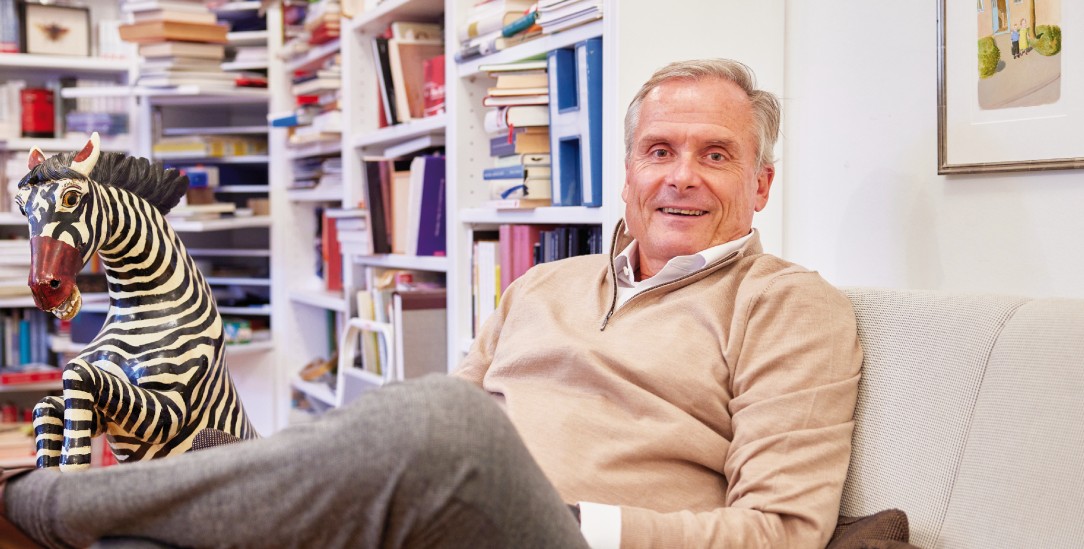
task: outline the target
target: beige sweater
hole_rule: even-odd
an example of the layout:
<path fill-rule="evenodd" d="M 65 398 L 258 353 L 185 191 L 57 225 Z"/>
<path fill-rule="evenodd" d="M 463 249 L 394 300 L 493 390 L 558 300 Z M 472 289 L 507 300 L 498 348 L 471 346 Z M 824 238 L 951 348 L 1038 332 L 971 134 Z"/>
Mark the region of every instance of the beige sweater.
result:
<path fill-rule="evenodd" d="M 848 464 L 861 356 L 850 301 L 815 273 L 763 253 L 756 235 L 741 250 L 695 273 L 634 297 L 607 319 L 616 297 L 611 259 L 602 255 L 579 257 L 534 267 L 508 288 L 496 313 L 489 319 L 457 374 L 475 382 L 502 401 L 530 451 L 567 502 L 588 501 L 622 506 L 622 547 L 824 547 L 834 527 Z M 628 241 L 618 238 L 611 249 L 622 250 Z"/>

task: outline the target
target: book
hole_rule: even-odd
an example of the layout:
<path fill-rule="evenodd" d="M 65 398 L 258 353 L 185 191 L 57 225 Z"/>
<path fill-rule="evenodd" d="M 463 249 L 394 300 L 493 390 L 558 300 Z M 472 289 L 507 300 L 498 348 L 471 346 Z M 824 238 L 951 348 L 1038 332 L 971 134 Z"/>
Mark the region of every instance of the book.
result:
<path fill-rule="evenodd" d="M 551 171 L 549 165 L 530 165 L 516 164 L 518 165 L 502 166 L 483 169 L 483 180 L 508 179 L 515 179 L 522 180 L 530 178 L 549 178 Z"/>
<path fill-rule="evenodd" d="M 397 116 L 398 111 L 392 76 L 388 39 L 383 37 L 377 37 L 372 40 L 375 66 L 384 117 L 388 125 L 397 125 L 400 121 Z"/>
<path fill-rule="evenodd" d="M 443 55 L 443 43 L 431 41 L 411 41 L 392 38 L 388 42 L 388 48 L 393 90 L 395 94 L 396 116 L 398 120 L 403 121 L 423 118 L 425 114 L 425 84 L 424 61 Z"/>
<path fill-rule="evenodd" d="M 498 63 L 482 64 L 478 66 L 478 71 L 488 73 L 492 76 L 505 73 L 519 73 L 525 71 L 548 70 L 548 63 L 546 59 L 534 59 L 530 60 L 505 63 Z"/>
<path fill-rule="evenodd" d="M 198 13 L 209 12 L 208 8 L 201 2 L 192 2 L 180 0 L 135 0 L 121 3 L 120 7 L 122 12 L 133 14 L 141 12 L 166 11 Z"/>
<path fill-rule="evenodd" d="M 227 34 L 229 29 L 228 25 L 216 24 L 190 23 L 167 21 L 150 21 L 146 22 L 126 24 L 119 26 L 119 32 L 122 40 L 139 43 L 150 43 L 177 40 L 178 41 L 201 42 L 223 44 L 228 43 Z"/>
<path fill-rule="evenodd" d="M 495 88 L 499 89 L 506 88 L 545 88 L 548 93 L 548 73 L 544 70 L 519 72 L 497 73 Z M 541 90 L 534 93 L 543 93 Z"/>
<path fill-rule="evenodd" d="M 220 61 L 225 58 L 225 46 L 221 44 L 175 41 L 166 40 L 161 42 L 145 43 L 138 45 L 138 54 L 146 60 L 153 58 L 166 58 L 179 57 L 212 59 Z"/>
<path fill-rule="evenodd" d="M 445 289 L 397 291 L 392 294 L 392 319 L 395 348 L 396 369 L 400 379 L 411 379 L 434 373 L 443 374 L 447 373 L 447 294 Z"/>
<path fill-rule="evenodd" d="M 417 228 L 416 233 L 415 256 L 446 256 L 446 228 L 447 224 L 445 195 L 446 179 L 446 159 L 440 156 L 425 156 L 423 162 L 423 172 L 420 191 L 418 214 L 415 223 Z"/>
<path fill-rule="evenodd" d="M 472 283 L 473 321 L 474 337 L 479 333 L 483 324 L 495 310 L 500 296 L 499 245 L 499 235 L 497 231 L 476 231 L 472 251 Z"/>
<path fill-rule="evenodd" d="M 503 132 L 499 135 L 490 138 L 490 156 L 501 157 L 518 154 L 544 154 L 550 152 L 549 131 L 548 126 L 522 126 Z"/>
<path fill-rule="evenodd" d="M 468 13 L 466 21 L 456 29 L 456 35 L 459 42 L 464 42 L 472 38 L 490 33 L 494 31 L 500 31 L 503 27 L 519 20 L 537 3 L 533 0 L 492 0 L 476 4 Z"/>
<path fill-rule="evenodd" d="M 518 95 L 496 96 L 488 96 L 483 98 L 482 105 L 488 107 L 528 105 L 547 105 L 551 102 L 549 94 L 539 94 L 537 95 Z"/>
<path fill-rule="evenodd" d="M 536 87 L 492 87 L 487 89 L 487 95 L 492 97 L 505 96 L 520 96 L 543 95 L 549 95 L 548 83 L 544 83 L 544 85 Z"/>
<path fill-rule="evenodd" d="M 497 199 L 484 202 L 484 207 L 499 210 L 520 210 L 551 206 L 552 202 L 550 198 L 530 199 L 524 197 L 519 199 Z"/>
<path fill-rule="evenodd" d="M 488 133 L 495 133 L 512 128 L 527 126 L 550 126 L 550 107 L 545 105 L 518 105 L 516 106 L 503 106 L 487 111 L 483 120 L 484 130 Z"/>
<path fill-rule="evenodd" d="M 425 60 L 423 67 L 424 80 L 423 91 L 423 116 L 427 117 L 436 115 L 445 112 L 446 93 L 445 84 L 445 55 L 442 54 Z"/>
<path fill-rule="evenodd" d="M 337 232 L 337 220 L 323 211 L 321 217 L 322 226 L 321 233 L 321 249 L 325 287 L 329 292 L 343 291 L 343 267 L 342 254 Z"/>
<path fill-rule="evenodd" d="M 366 197 L 365 202 L 368 207 L 368 217 L 370 221 L 370 233 L 372 240 L 371 250 L 373 254 L 386 254 L 391 253 L 390 231 L 388 229 L 388 215 L 385 205 L 385 193 L 384 188 L 389 185 L 384 182 L 390 178 L 391 165 L 389 161 L 378 159 L 366 159 L 364 163 L 365 169 L 365 181 Z"/>
<path fill-rule="evenodd" d="M 20 366 L 0 369 L 0 385 L 14 385 L 36 383 L 43 383 L 53 381 L 58 381 L 62 379 L 63 371 L 61 368 L 43 364 L 31 364 L 27 363 Z M 23 333 L 26 337 L 19 336 L 29 342 L 30 333 L 28 328 L 24 328 Z"/>
<path fill-rule="evenodd" d="M 213 24 L 217 21 L 215 14 L 209 11 L 202 12 L 190 11 L 182 11 L 165 9 L 140 11 L 132 13 L 130 18 L 132 23 L 140 23 L 164 21 L 182 23 L 190 23 Z"/>
<path fill-rule="evenodd" d="M 209 58 L 189 57 L 178 56 L 174 57 L 152 58 L 146 58 L 139 62 L 139 67 L 140 73 L 150 73 L 168 71 L 216 71 L 220 72 L 221 65 L 219 60 Z"/>

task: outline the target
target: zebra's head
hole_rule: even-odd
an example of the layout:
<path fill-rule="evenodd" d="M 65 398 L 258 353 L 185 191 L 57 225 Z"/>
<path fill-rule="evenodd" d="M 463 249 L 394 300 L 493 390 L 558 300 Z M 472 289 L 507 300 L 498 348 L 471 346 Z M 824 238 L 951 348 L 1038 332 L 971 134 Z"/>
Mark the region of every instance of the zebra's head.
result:
<path fill-rule="evenodd" d="M 75 283 L 76 275 L 95 252 L 98 245 L 90 229 L 89 219 L 96 187 L 90 176 L 100 156 L 99 134 L 94 133 L 84 148 L 71 157 L 70 165 L 64 166 L 66 155 L 58 155 L 49 160 L 36 146 L 29 154 L 28 162 L 29 174 L 20 182 L 15 202 L 19 209 L 28 219 L 32 259 L 28 282 L 37 306 L 64 320 L 74 317 L 81 305 L 81 297 Z"/>

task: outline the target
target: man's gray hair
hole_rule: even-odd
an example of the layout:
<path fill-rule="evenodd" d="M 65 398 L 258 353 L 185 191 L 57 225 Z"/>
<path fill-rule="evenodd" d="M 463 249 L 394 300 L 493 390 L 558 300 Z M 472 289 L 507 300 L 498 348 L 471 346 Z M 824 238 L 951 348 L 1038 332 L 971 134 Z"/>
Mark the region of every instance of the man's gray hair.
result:
<path fill-rule="evenodd" d="M 773 163 L 772 155 L 779 132 L 781 113 L 780 101 L 773 93 L 756 89 L 755 75 L 749 67 L 737 61 L 726 59 L 703 59 L 675 62 L 671 63 L 655 72 L 652 76 L 640 89 L 629 105 L 625 118 L 625 138 L 626 160 L 631 154 L 633 140 L 638 127 L 642 103 L 647 94 L 665 82 L 677 79 L 686 79 L 698 81 L 711 78 L 722 79 L 733 83 L 745 91 L 752 104 L 754 124 L 753 130 L 757 140 L 757 165 L 762 166 Z"/>

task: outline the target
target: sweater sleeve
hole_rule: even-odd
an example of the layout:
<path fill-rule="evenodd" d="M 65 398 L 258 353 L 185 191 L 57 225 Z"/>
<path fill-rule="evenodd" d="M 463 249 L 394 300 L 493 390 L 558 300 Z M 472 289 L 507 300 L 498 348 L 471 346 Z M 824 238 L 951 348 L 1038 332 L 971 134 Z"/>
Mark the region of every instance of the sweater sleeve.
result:
<path fill-rule="evenodd" d="M 484 323 L 475 338 L 467 354 L 452 374 L 482 387 L 484 378 L 493 361 L 499 339 L 510 305 L 515 299 L 515 290 L 518 286 L 514 281 L 505 291 L 497 308 Z"/>
<path fill-rule="evenodd" d="M 793 272 L 777 276 L 747 304 L 740 304 L 727 348 L 732 399 L 727 407 L 732 419 L 733 436 L 722 468 L 727 481 L 725 507 L 698 513 L 684 511 L 664 513 L 633 507 L 622 507 L 622 548 L 706 546 L 732 548 L 771 547 L 806 548 L 824 547 L 834 528 L 849 461 L 861 357 L 853 309 L 848 299 L 813 272 Z"/>

